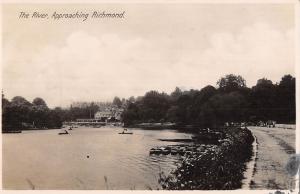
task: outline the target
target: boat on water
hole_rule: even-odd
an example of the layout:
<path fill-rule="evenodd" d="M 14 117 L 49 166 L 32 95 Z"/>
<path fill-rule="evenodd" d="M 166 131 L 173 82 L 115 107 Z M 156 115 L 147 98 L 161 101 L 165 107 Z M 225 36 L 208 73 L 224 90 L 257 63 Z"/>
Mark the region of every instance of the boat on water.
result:
<path fill-rule="evenodd" d="M 127 129 L 124 129 L 123 132 L 117 134 L 130 134 L 130 135 L 134 133 L 130 132 L 127 132 Z"/>
<path fill-rule="evenodd" d="M 131 132 L 120 132 L 122 133 L 117 133 L 120 134 L 134 134 Z"/>
<path fill-rule="evenodd" d="M 62 131 L 64 132 L 59 132 L 58 135 L 62 135 L 69 134 L 67 130 Z"/>

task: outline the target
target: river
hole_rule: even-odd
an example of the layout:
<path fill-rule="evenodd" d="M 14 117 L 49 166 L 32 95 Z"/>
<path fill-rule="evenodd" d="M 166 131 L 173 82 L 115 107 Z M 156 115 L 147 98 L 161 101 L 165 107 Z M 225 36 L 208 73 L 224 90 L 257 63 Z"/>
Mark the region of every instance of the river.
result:
<path fill-rule="evenodd" d="M 191 138 L 192 135 L 174 130 L 153 130 L 129 129 L 134 135 L 120 135 L 122 128 L 105 126 L 107 127 L 95 128 L 81 127 L 72 129 L 69 135 L 58 135 L 61 129 L 47 130 L 24 131 L 18 134 L 2 134 L 2 148 L 3 152 L 2 161 L 3 162 L 2 179 L 3 189 L 73 189 L 77 190 L 84 189 L 120 189 L 124 190 L 133 189 L 155 189 L 160 188 L 158 183 L 159 173 L 162 171 L 167 174 L 172 170 L 176 168 L 176 164 L 183 160 L 178 156 L 169 155 L 165 156 L 149 155 L 149 151 L 152 147 L 175 144 L 180 144 L 177 142 L 160 141 L 159 139 L 182 139 Z"/>

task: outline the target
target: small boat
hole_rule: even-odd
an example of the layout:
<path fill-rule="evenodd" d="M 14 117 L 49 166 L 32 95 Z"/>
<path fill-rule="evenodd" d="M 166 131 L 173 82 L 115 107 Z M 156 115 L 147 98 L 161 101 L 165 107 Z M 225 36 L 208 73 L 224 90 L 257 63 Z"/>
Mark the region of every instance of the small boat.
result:
<path fill-rule="evenodd" d="M 120 134 L 134 134 L 131 132 L 120 132 L 122 133 L 117 133 Z"/>
<path fill-rule="evenodd" d="M 67 130 L 64 130 L 64 132 L 59 132 L 58 135 L 60 135 L 69 134 Z"/>
<path fill-rule="evenodd" d="M 127 132 L 128 130 L 125 128 L 123 131 L 123 132 L 117 134 L 134 134 L 131 132 Z"/>

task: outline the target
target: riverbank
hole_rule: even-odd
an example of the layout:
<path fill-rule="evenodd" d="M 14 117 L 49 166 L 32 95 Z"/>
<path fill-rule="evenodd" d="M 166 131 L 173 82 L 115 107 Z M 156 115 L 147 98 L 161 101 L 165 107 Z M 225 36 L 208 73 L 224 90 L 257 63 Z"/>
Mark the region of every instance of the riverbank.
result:
<path fill-rule="evenodd" d="M 199 133 L 199 131 L 204 130 L 208 130 L 206 129 L 202 129 L 202 126 L 196 125 L 186 125 L 169 122 L 161 122 L 163 123 L 157 122 L 159 123 L 139 123 L 127 125 L 124 125 L 124 127 L 129 128 L 138 128 L 155 130 L 168 129 L 172 129 L 180 131 L 188 131 L 194 133 Z"/>
<path fill-rule="evenodd" d="M 140 123 L 128 125 L 125 125 L 125 127 L 130 128 L 135 128 L 152 129 L 176 129 L 178 127 L 175 123 L 171 123 L 170 122 L 166 123 Z"/>
<path fill-rule="evenodd" d="M 250 131 L 245 128 L 228 128 L 223 130 L 225 136 L 222 140 L 219 145 L 210 148 L 200 154 L 188 154 L 179 167 L 169 175 L 161 174 L 159 181 L 163 188 L 169 190 L 222 190 L 237 189 L 241 188 L 244 177 L 244 172 L 246 169 L 246 163 L 251 159 L 252 153 L 252 143 L 254 139 Z"/>

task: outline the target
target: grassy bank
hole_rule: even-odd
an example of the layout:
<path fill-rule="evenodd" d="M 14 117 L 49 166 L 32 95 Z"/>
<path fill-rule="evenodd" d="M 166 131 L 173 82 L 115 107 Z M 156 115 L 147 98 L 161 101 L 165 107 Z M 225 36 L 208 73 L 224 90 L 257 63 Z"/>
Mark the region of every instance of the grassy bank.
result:
<path fill-rule="evenodd" d="M 159 181 L 163 189 L 172 190 L 189 190 L 193 189 L 198 190 L 220 190 L 239 189 L 242 185 L 243 174 L 246 168 L 246 162 L 250 160 L 252 153 L 252 143 L 254 140 L 252 134 L 248 129 L 234 128 L 223 129 L 225 137 L 220 144 L 212 149 L 209 149 L 204 153 L 192 155 L 186 155 L 185 159 L 179 167 L 169 175 L 161 174 Z"/>

